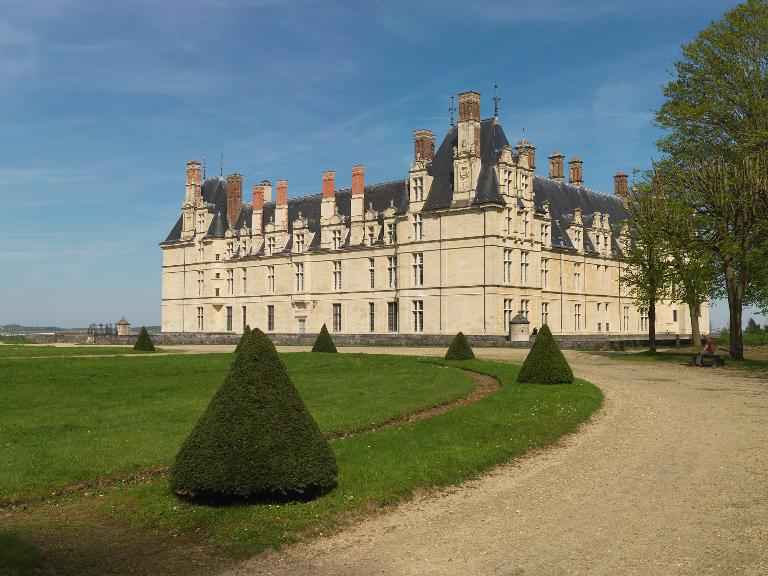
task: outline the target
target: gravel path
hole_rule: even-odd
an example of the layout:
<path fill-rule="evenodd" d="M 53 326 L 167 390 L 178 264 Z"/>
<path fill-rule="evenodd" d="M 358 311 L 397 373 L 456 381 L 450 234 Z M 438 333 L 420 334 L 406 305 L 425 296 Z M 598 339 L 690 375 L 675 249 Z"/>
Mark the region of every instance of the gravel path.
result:
<path fill-rule="evenodd" d="M 341 533 L 252 559 L 227 574 L 254 575 L 484 575 L 554 576 L 559 575 L 732 575 L 763 576 L 768 574 L 768 378 L 732 371 L 625 362 L 568 351 L 575 373 L 601 387 L 606 395 L 605 407 L 579 432 L 552 448 L 514 462 L 453 490 L 413 500 L 388 513 L 367 519 Z M 520 351 L 480 349 L 482 358 L 520 360 Z"/>

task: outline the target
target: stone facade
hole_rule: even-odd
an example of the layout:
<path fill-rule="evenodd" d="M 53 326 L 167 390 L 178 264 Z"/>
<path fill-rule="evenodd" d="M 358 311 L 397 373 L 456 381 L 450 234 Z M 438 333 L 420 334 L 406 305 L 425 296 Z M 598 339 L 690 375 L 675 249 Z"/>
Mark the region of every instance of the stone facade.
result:
<path fill-rule="evenodd" d="M 376 340 L 452 336 L 460 330 L 469 336 L 503 340 L 509 333 L 510 320 L 521 312 L 530 320 L 530 330 L 547 322 L 554 335 L 573 338 L 642 339 L 647 330 L 647 316 L 620 286 L 622 248 L 628 240 L 622 221 L 625 216 L 620 195 L 626 191 L 626 174 L 616 174 L 616 195 L 601 194 L 584 187 L 582 160 L 569 161 L 569 183 L 563 182 L 563 155 L 551 155 L 549 176 L 535 174 L 535 147 L 527 140 L 510 147 L 497 119 L 480 120 L 480 95 L 470 91 L 459 96 L 459 118 L 435 153 L 433 133 L 424 129 L 414 132 L 414 158 L 405 180 L 366 186 L 364 166 L 352 168 L 352 190 L 336 190 L 334 172 L 323 173 L 320 195 L 288 199 L 288 181 L 278 179 L 276 201 L 272 203 L 272 186 L 267 180 L 253 186 L 253 202 L 243 204 L 241 175 L 202 180 L 199 162 L 189 162 L 181 216 L 162 246 L 162 331 L 169 333 L 240 333 L 246 323 L 276 335 L 316 334 L 325 322 L 332 333 L 358 338 L 370 335 Z M 663 303 L 658 306 L 657 331 L 671 335 L 690 334 L 690 323 L 685 305 Z M 706 305 L 700 322 L 706 331 L 710 319 Z"/>

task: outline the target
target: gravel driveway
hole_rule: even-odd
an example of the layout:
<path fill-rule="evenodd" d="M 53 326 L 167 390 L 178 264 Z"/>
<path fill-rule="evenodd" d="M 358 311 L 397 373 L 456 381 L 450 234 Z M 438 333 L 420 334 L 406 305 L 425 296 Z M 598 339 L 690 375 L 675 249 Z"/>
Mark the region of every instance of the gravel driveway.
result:
<path fill-rule="evenodd" d="M 387 513 L 364 520 L 346 531 L 247 561 L 229 574 L 316 575 L 498 575 L 544 576 L 567 575 L 736 575 L 765 576 L 768 572 L 768 377 L 735 371 L 625 362 L 574 352 L 566 352 L 576 374 L 598 385 L 606 394 L 605 406 L 588 424 L 555 447 L 514 462 L 461 487 L 411 501 Z M 480 349 L 480 357 L 520 361 L 520 350 Z M 394 353 L 406 353 L 405 349 L 386 349 Z"/>

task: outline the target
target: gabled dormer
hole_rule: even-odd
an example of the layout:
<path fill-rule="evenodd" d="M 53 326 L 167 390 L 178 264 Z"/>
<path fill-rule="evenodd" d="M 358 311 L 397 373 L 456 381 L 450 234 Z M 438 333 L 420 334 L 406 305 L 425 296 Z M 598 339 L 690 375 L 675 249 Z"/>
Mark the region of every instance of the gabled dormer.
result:
<path fill-rule="evenodd" d="M 584 252 L 584 229 L 582 217 L 582 212 L 581 208 L 575 208 L 573 216 L 569 225 L 566 230 L 573 245 L 579 252 Z"/>
<path fill-rule="evenodd" d="M 428 167 L 434 158 L 435 136 L 430 130 L 416 130 L 414 133 L 414 160 L 410 167 L 409 174 L 409 208 L 411 212 L 419 212 L 423 207 L 426 196 L 431 187 L 433 178 L 428 171 Z"/>

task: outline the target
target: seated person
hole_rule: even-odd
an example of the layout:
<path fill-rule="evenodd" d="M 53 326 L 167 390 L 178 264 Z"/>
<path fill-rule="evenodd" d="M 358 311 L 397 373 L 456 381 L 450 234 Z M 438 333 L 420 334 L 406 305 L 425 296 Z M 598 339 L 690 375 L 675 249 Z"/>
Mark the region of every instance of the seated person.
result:
<path fill-rule="evenodd" d="M 704 354 L 709 355 L 715 353 L 715 345 L 711 335 L 706 335 L 704 339 L 704 346 L 700 353 L 696 357 L 694 361 L 694 365 L 701 367 Z"/>

